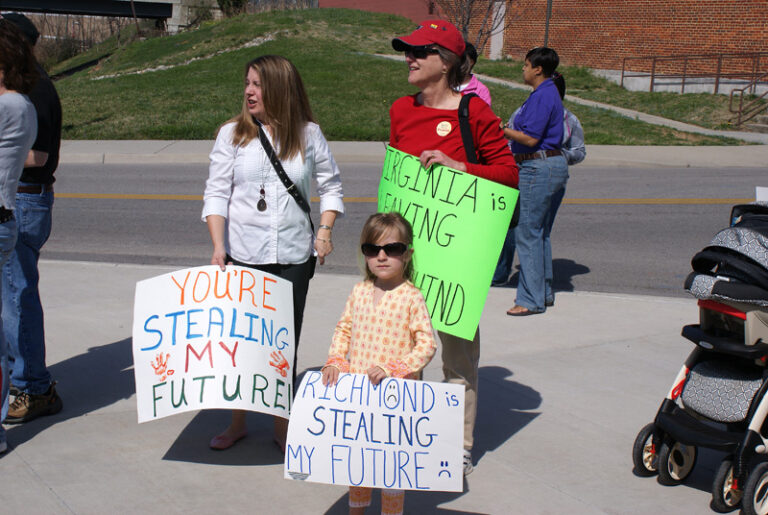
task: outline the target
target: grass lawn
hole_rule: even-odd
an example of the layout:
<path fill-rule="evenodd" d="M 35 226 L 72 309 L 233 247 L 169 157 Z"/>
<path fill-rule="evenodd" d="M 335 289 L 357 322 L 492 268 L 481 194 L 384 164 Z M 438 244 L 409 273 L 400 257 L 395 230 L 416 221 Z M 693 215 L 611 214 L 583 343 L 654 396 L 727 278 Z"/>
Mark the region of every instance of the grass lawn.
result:
<path fill-rule="evenodd" d="M 107 42 L 87 55 L 77 57 L 56 67 L 54 73 L 108 52 L 113 53 L 96 67 L 57 81 L 64 109 L 64 139 L 212 139 L 218 127 L 241 109 L 244 67 L 250 59 L 262 54 L 280 54 L 292 60 L 301 73 L 309 94 L 315 116 L 329 140 L 386 141 L 389 129 L 388 108 L 396 98 L 417 91 L 407 83 L 405 63 L 374 57 L 373 53 L 392 53 L 390 42 L 393 36 L 409 33 L 414 27 L 412 21 L 396 16 L 341 9 L 309 9 L 245 15 L 217 22 L 206 23 L 198 29 L 175 35 L 143 40 L 119 48 L 115 42 Z M 677 144 L 739 144 L 734 141 L 690 134 L 651 125 L 622 117 L 612 112 L 565 103 L 582 121 L 588 144 L 672 145 Z M 527 97 L 527 92 L 491 85 L 494 111 L 505 120 Z M 511 62 L 493 63 L 481 60 L 478 72 L 519 80 L 519 65 Z M 569 81 L 569 93 L 580 95 L 579 88 L 585 86 L 565 68 L 564 74 Z M 600 79 L 584 79 L 583 84 L 610 89 L 611 85 Z M 147 69 L 158 70 L 135 73 Z"/>
<path fill-rule="evenodd" d="M 716 95 L 704 93 L 681 94 L 670 92 L 641 92 L 629 91 L 612 82 L 596 76 L 589 69 L 582 67 L 565 66 L 557 68 L 565 76 L 567 88 L 566 94 L 643 112 L 711 129 L 731 129 L 729 121 L 734 115 L 729 110 L 729 96 L 720 94 Z M 522 83 L 522 61 L 507 60 L 491 61 L 481 59 L 475 68 L 477 72 Z"/>

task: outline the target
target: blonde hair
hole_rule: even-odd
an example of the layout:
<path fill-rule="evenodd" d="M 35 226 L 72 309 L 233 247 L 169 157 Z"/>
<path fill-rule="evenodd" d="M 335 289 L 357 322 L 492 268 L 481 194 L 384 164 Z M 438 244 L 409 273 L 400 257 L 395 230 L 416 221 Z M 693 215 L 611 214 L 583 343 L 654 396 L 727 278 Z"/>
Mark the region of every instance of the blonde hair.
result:
<path fill-rule="evenodd" d="M 287 58 L 275 55 L 264 55 L 250 61 L 245 65 L 245 77 L 252 68 L 257 72 L 261 84 L 262 96 L 266 120 L 261 120 L 274 128 L 273 140 L 276 144 L 276 151 L 279 159 L 289 159 L 299 154 L 304 157 L 305 143 L 303 139 L 303 130 L 306 124 L 314 121 L 308 98 L 298 70 Z M 241 113 L 232 119 L 236 124 L 233 136 L 233 144 L 240 146 L 246 145 L 259 135 L 259 126 L 249 112 L 247 102 L 244 97 Z"/>
<path fill-rule="evenodd" d="M 387 231 L 394 229 L 397 233 L 399 240 L 410 247 L 413 241 L 413 232 L 411 224 L 401 215 L 395 212 L 382 213 L 378 212 L 370 216 L 365 223 L 361 233 L 360 241 L 360 245 L 367 243 L 375 244 Z M 404 266 L 403 274 L 406 280 L 411 280 L 413 271 L 413 260 L 410 258 Z M 365 270 L 366 279 L 373 280 L 377 277 L 372 273 L 363 258 L 363 266 Z"/>

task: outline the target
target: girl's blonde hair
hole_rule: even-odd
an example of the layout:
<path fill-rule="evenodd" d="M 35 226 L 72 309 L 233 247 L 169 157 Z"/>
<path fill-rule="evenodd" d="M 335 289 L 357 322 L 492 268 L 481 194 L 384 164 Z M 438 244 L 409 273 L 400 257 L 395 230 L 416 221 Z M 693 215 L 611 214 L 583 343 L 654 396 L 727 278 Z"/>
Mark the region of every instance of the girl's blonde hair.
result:
<path fill-rule="evenodd" d="M 266 119 L 261 121 L 270 124 L 274 131 L 273 139 L 279 159 L 289 159 L 299 154 L 304 158 L 305 143 L 303 139 L 303 129 L 308 122 L 315 122 L 306 92 L 298 70 L 287 58 L 275 55 L 264 55 L 250 61 L 245 65 L 245 77 L 252 68 L 257 72 L 261 84 L 262 98 Z M 253 117 L 249 112 L 247 102 L 244 97 L 241 113 L 232 119 L 236 124 L 233 136 L 233 145 L 244 146 L 259 135 L 259 128 Z"/>
<path fill-rule="evenodd" d="M 397 233 L 400 241 L 411 247 L 413 240 L 413 232 L 411 224 L 401 215 L 395 212 L 389 212 L 387 213 L 376 213 L 370 216 L 365 223 L 361 233 L 360 245 L 367 243 L 375 244 L 383 235 L 391 229 L 394 229 Z M 409 259 L 404 266 L 403 275 L 409 282 L 412 278 L 413 268 L 413 259 Z M 371 272 L 363 257 L 363 266 L 365 270 L 366 279 L 373 280 L 377 277 Z"/>

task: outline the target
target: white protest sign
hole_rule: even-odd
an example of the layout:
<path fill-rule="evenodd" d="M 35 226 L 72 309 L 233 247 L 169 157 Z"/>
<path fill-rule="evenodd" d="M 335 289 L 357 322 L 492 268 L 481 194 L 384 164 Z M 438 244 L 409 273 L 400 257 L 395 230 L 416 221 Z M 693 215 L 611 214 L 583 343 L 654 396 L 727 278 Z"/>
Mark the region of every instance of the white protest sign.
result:
<path fill-rule="evenodd" d="M 290 410 L 295 341 L 293 319 L 292 284 L 287 280 L 253 269 L 228 265 L 223 273 L 217 266 L 188 268 L 138 282 L 136 286 L 133 329 L 133 353 L 137 400 L 138 421 L 143 422 L 186 411 L 208 408 L 220 408 L 258 411 L 287 418 Z"/>
<path fill-rule="evenodd" d="M 320 371 L 308 371 L 297 390 L 290 419 L 284 469 L 286 478 L 331 484 L 414 490 L 463 491 L 463 439 L 464 387 L 460 385 L 388 378 L 377 385 L 372 385 L 365 374 L 341 374 L 335 387 L 323 387 Z"/>

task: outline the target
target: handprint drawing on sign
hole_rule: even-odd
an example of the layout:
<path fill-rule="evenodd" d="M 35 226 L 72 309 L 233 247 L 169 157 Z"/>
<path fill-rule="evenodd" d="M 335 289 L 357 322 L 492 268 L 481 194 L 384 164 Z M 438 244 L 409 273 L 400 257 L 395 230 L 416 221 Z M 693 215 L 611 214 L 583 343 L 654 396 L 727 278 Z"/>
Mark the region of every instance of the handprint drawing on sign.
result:
<path fill-rule="evenodd" d="M 284 356 L 281 351 L 273 351 L 270 355 L 272 361 L 269 362 L 269 365 L 273 367 L 282 377 L 287 377 L 287 371 L 291 368 L 288 362 Z"/>
<path fill-rule="evenodd" d="M 160 379 L 161 382 L 166 380 L 167 376 L 173 375 L 174 371 L 172 370 L 168 370 L 168 361 L 171 354 L 166 354 L 164 359 L 162 353 L 158 354 L 153 362 L 150 363 L 155 372 L 156 376 L 162 376 Z"/>

